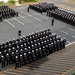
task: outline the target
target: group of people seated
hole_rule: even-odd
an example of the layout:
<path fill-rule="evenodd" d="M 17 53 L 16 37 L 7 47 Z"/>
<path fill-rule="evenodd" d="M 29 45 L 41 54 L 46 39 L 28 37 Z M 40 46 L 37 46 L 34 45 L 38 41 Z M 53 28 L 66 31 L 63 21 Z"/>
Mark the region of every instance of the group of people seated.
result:
<path fill-rule="evenodd" d="M 75 25 L 75 14 L 67 12 L 63 10 L 59 9 L 54 9 L 56 10 L 51 10 L 47 11 L 47 15 L 51 17 L 53 17 L 60 20 L 70 24 Z"/>
<path fill-rule="evenodd" d="M 31 63 L 31 62 L 46 56 L 56 51 L 58 51 L 64 48 L 65 48 L 65 42 L 66 42 L 65 38 L 61 39 L 61 37 L 56 35 L 56 33 L 51 33 L 50 29 L 49 28 L 47 29 L 41 30 L 36 32 L 36 33 L 29 34 L 28 36 L 24 36 L 20 38 L 15 39 L 17 40 L 13 39 L 13 41 L 10 40 L 9 42 L 3 43 L 0 45 L 0 60 L 1 66 L 2 68 L 11 64 L 15 64 L 15 68 L 17 68 L 29 63 Z"/>
<path fill-rule="evenodd" d="M 11 18 L 12 17 L 18 16 L 18 12 L 14 12 L 16 11 L 12 9 L 7 6 L 3 5 L 1 6 L 0 7 L 0 21 L 3 21 L 3 19 Z"/>
<path fill-rule="evenodd" d="M 29 8 L 33 9 L 41 13 L 43 12 L 47 12 L 47 10 L 57 9 L 58 7 L 53 4 L 53 3 L 41 2 L 43 3 L 35 4 L 31 5 L 30 3 Z"/>

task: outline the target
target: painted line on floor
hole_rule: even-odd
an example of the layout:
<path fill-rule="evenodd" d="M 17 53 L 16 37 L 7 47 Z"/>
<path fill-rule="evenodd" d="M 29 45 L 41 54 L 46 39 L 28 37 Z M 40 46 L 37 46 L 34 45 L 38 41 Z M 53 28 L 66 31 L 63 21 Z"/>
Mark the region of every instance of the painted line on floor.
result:
<path fill-rule="evenodd" d="M 73 68 L 71 68 L 62 74 L 60 75 L 65 75 L 66 74 L 74 69 L 75 69 L 75 65 Z"/>
<path fill-rule="evenodd" d="M 13 27 L 16 27 L 14 25 L 7 20 L 3 20 L 5 21 L 10 25 Z"/>
<path fill-rule="evenodd" d="M 33 22 L 24 17 L 20 15 L 18 15 L 22 18 L 23 18 L 28 21 L 32 23 Z"/>
<path fill-rule="evenodd" d="M 24 25 L 23 23 L 15 18 L 12 18 L 21 24 Z"/>
<path fill-rule="evenodd" d="M 41 21 L 41 20 L 29 14 L 24 12 L 25 11 L 20 11 L 23 13 L 39 21 Z"/>
<path fill-rule="evenodd" d="M 43 18 L 47 20 L 49 19 L 45 17 L 32 11 L 30 11 L 30 12 Z"/>
<path fill-rule="evenodd" d="M 14 69 L 14 67 L 7 69 L 1 72 L 0 74 L 3 75 L 1 74 L 10 70 Z"/>
<path fill-rule="evenodd" d="M 75 36 L 71 35 L 64 31 L 60 30 L 61 32 L 72 37 L 73 38 L 75 38 Z"/>
<path fill-rule="evenodd" d="M 3 75 L 8 75 L 6 74 L 0 74 Z"/>
<path fill-rule="evenodd" d="M 65 41 L 69 44 L 71 42 L 67 41 Z"/>
<path fill-rule="evenodd" d="M 67 28 L 69 29 L 75 32 L 75 30 L 71 28 Z"/>
<path fill-rule="evenodd" d="M 18 73 L 12 72 L 11 72 L 8 71 L 3 73 L 7 73 L 9 75 L 13 74 L 14 75 L 18 75 Z"/>
<path fill-rule="evenodd" d="M 75 38 L 75 36 L 71 36 L 74 38 Z"/>
<path fill-rule="evenodd" d="M 19 14 L 20 17 L 26 20 L 27 23 L 29 21 L 24 17 L 20 15 Z"/>
<path fill-rule="evenodd" d="M 23 9 L 28 8 L 26 6 L 24 7 L 24 6 L 16 9 Z"/>
<path fill-rule="evenodd" d="M 72 42 L 66 45 L 67 46 L 68 46 L 75 43 L 75 41 L 73 42 Z"/>
<path fill-rule="evenodd" d="M 67 32 L 60 30 L 61 32 L 66 34 L 69 35 Z"/>
<path fill-rule="evenodd" d="M 8 20 L 9 21 L 14 19 L 12 18 L 10 18 L 6 20 Z M 20 16 L 18 17 L 15 18 L 17 19 L 22 18 Z"/>

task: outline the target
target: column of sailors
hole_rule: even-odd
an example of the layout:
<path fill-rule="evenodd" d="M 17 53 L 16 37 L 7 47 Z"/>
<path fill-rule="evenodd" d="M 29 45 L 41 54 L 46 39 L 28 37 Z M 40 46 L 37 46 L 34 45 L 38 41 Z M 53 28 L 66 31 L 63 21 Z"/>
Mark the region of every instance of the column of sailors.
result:
<path fill-rule="evenodd" d="M 31 5 L 30 3 L 29 8 L 33 9 L 41 13 L 43 12 L 47 12 L 47 10 L 57 9 L 58 7 L 53 4 L 53 3 L 41 2 L 43 3 L 35 4 Z"/>
<path fill-rule="evenodd" d="M 7 6 L 0 6 L 0 21 L 4 21 L 2 20 L 5 19 L 13 17 L 18 16 L 18 12 L 14 12 L 16 11 L 12 9 Z"/>
<path fill-rule="evenodd" d="M 73 25 L 75 25 L 75 14 L 71 13 L 68 12 L 61 9 L 60 9 L 52 3 L 43 2 L 38 4 L 29 5 L 29 9 L 30 8 L 37 11 L 41 13 L 43 12 L 47 12 L 47 15 L 50 16 L 54 17 L 55 18 L 70 24 Z"/>
<path fill-rule="evenodd" d="M 55 18 L 65 22 L 70 24 L 75 25 L 75 14 L 67 12 L 63 10 L 59 9 L 54 9 L 56 10 L 49 10 L 47 13 L 47 15 Z"/>
<path fill-rule="evenodd" d="M 24 35 L 22 38 L 19 39 L 18 37 L 15 41 L 15 38 L 12 42 L 11 40 L 8 42 L 4 43 L 1 45 L 0 46 L 0 60 L 2 65 L 1 66 L 2 68 L 9 65 L 14 64 L 15 64 L 15 68 L 17 68 L 29 63 L 31 63 L 31 62 L 43 57 L 44 57 L 54 52 L 62 49 L 65 48 L 65 44 L 66 40 L 65 39 L 61 39 L 61 37 L 56 35 L 55 33 L 51 33 L 50 29 L 45 29 L 47 30 L 42 30 L 41 32 L 41 30 L 38 32 L 33 34 L 33 33 L 28 35 L 28 36 L 25 37 Z"/>

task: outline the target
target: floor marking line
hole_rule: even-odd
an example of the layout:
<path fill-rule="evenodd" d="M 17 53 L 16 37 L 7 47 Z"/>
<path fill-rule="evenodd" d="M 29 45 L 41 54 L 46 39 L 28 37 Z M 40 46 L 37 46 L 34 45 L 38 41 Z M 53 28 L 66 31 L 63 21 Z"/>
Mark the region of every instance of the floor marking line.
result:
<path fill-rule="evenodd" d="M 33 16 L 22 11 L 21 12 L 23 13 L 39 21 L 41 21 L 41 20 L 35 17 L 33 17 Z"/>
<path fill-rule="evenodd" d="M 8 72 L 4 72 L 4 73 L 15 74 L 19 74 L 17 73 L 12 72 L 6 71 Z"/>
<path fill-rule="evenodd" d="M 19 16 L 27 20 L 32 23 L 31 21 L 20 15 Z"/>
<path fill-rule="evenodd" d="M 13 20 L 13 18 L 9 18 L 8 21 Z M 16 19 L 22 18 L 20 17 L 16 17 Z"/>
<path fill-rule="evenodd" d="M 62 74 L 60 75 L 65 75 L 66 74 L 72 70 L 75 69 L 75 65 L 73 68 L 71 68 Z"/>
<path fill-rule="evenodd" d="M 34 13 L 34 14 L 39 16 L 47 20 L 49 19 L 41 15 L 31 11 L 30 12 Z"/>
<path fill-rule="evenodd" d="M 8 24 L 14 27 L 16 27 L 14 25 L 7 20 L 5 20 Z"/>
<path fill-rule="evenodd" d="M 75 41 L 73 42 L 72 42 L 66 45 L 67 46 L 68 46 L 75 43 Z"/>
<path fill-rule="evenodd" d="M 61 30 L 60 29 L 61 32 L 66 34 L 72 37 L 73 38 L 75 38 L 75 36 L 72 36 L 66 32 L 65 32 Z"/>
<path fill-rule="evenodd" d="M 65 41 L 69 44 L 71 42 L 67 41 Z"/>
<path fill-rule="evenodd" d="M 19 9 L 23 9 L 28 7 L 19 7 L 21 8 L 16 8 Z"/>
<path fill-rule="evenodd" d="M 71 28 L 67 28 L 69 29 L 75 32 L 75 30 Z"/>
<path fill-rule="evenodd" d="M 67 32 L 60 30 L 61 32 L 66 34 L 69 35 Z"/>
<path fill-rule="evenodd" d="M 15 18 L 12 18 L 21 24 L 24 25 L 24 24 Z"/>
<path fill-rule="evenodd" d="M 7 69 L 1 72 L 0 74 L 1 74 L 10 70 L 14 69 L 14 67 Z"/>
<path fill-rule="evenodd" d="M 74 38 L 75 38 L 75 36 L 71 36 Z"/>

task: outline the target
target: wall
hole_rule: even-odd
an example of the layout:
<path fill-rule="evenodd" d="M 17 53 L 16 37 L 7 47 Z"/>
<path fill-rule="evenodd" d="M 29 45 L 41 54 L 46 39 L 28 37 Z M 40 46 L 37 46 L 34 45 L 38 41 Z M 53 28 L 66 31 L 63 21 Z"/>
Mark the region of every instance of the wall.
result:
<path fill-rule="evenodd" d="M 1 1 L 7 2 L 9 0 L 0 0 Z"/>

